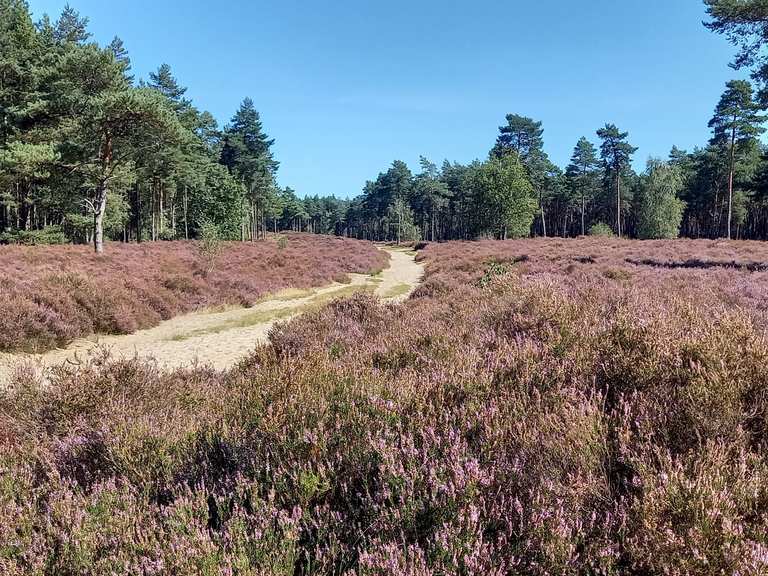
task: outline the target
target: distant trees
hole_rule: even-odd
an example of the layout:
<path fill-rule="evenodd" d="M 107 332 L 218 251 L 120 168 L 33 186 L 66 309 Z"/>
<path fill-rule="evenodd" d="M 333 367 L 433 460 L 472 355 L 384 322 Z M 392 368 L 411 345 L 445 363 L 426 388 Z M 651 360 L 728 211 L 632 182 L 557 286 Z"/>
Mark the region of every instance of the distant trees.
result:
<path fill-rule="evenodd" d="M 541 234 L 547 237 L 547 222 L 545 206 L 547 200 L 557 188 L 561 174 L 556 166 L 552 164 L 543 149 L 544 144 L 542 123 L 527 117 L 515 114 L 508 114 L 506 118 L 507 124 L 500 127 L 496 143 L 491 152 L 492 157 L 500 158 L 513 153 L 524 166 L 529 181 L 538 198 L 538 203 L 540 218 Z"/>
<path fill-rule="evenodd" d="M 646 238 L 683 236 L 768 239 L 768 151 L 758 138 L 764 131 L 762 109 L 768 106 L 768 9 L 762 0 L 706 0 L 711 29 L 726 36 L 740 48 L 734 66 L 752 68 L 758 91 L 746 80 L 729 81 L 710 122 L 712 140 L 689 152 L 674 147 L 667 162 L 652 161 L 643 175 L 635 174 L 631 163 L 636 150 L 627 133 L 608 123 L 598 131 L 599 151 L 586 137 L 579 140 L 564 172 L 546 156 L 543 123 L 521 114 L 507 114 L 487 158 L 464 164 L 445 161 L 439 166 L 422 157 L 416 174 L 400 160 L 367 183 L 357 198 L 303 196 L 278 184 L 273 145 L 253 100 L 244 99 L 227 126 L 220 128 L 211 114 L 197 109 L 170 66 L 164 62 L 144 80 L 133 78 L 129 54 L 119 37 L 104 47 L 90 40 L 88 21 L 68 6 L 54 22 L 46 16 L 35 24 L 24 0 L 0 0 L 0 242 L 90 242 L 96 251 L 104 250 L 104 239 L 131 241 L 198 238 L 204 225 L 226 239 L 259 240 L 270 231 L 291 230 L 389 241 L 471 239 L 480 237 L 573 236 L 604 230 L 603 222 L 612 222 L 617 235 Z"/>
<path fill-rule="evenodd" d="M 374 181 L 366 184 L 362 196 L 352 201 L 346 215 L 345 229 L 348 234 L 365 239 L 398 241 L 425 238 L 439 240 L 474 237 L 489 235 L 501 238 L 525 236 L 529 234 L 538 204 L 527 173 L 516 152 L 509 150 L 497 157 L 493 153 L 485 163 L 476 162 L 466 166 L 445 162 L 440 170 L 425 158 L 421 160 L 422 172 L 414 177 L 403 162 L 397 161 Z"/>
<path fill-rule="evenodd" d="M 480 231 L 483 235 L 492 234 L 502 239 L 524 237 L 529 235 L 536 211 L 537 204 L 533 188 L 520 159 L 515 153 L 508 153 L 500 157 L 492 157 L 487 161 L 473 168 L 468 175 L 468 185 L 475 200 L 480 218 Z"/>
<path fill-rule="evenodd" d="M 729 154 L 730 139 L 714 138 L 707 147 L 689 152 L 673 147 L 668 161 L 652 160 L 644 174 L 635 174 L 630 163 L 637 149 L 629 143 L 629 135 L 610 123 L 596 132 L 601 141 L 599 157 L 595 145 L 586 138 L 579 139 L 564 173 L 550 162 L 543 151 L 543 132 L 541 123 L 519 114 L 508 115 L 486 162 L 475 161 L 467 165 L 445 162 L 439 167 L 422 157 L 421 172 L 413 177 L 401 161 L 366 186 L 362 196 L 350 201 L 340 233 L 376 240 L 397 240 L 397 226 L 390 223 L 398 213 L 411 214 L 422 238 L 440 240 L 488 237 L 523 236 L 546 233 L 568 236 L 605 232 L 605 222 L 614 221 L 614 231 L 625 236 L 641 238 L 671 238 L 682 234 L 691 237 L 718 237 L 726 232 L 729 211 L 735 237 L 768 238 L 768 154 L 755 135 L 760 134 L 762 119 L 746 99 L 729 96 L 725 101 L 741 103 L 737 116 L 733 163 Z M 730 105 L 717 107 L 724 112 L 714 128 L 722 135 L 729 126 L 733 137 L 734 115 Z M 408 192 L 399 196 L 407 202 L 394 209 L 393 181 Z M 731 178 L 733 194 L 729 192 Z"/>
<path fill-rule="evenodd" d="M 267 137 L 263 130 L 260 116 L 251 99 L 246 98 L 225 130 L 221 154 L 221 161 L 230 171 L 233 176 L 240 181 L 246 193 L 247 208 L 247 222 L 243 222 L 242 239 L 248 236 L 252 241 L 266 235 L 266 216 L 273 202 L 275 183 L 274 179 L 279 163 L 274 160 L 271 150 L 274 140 Z"/>

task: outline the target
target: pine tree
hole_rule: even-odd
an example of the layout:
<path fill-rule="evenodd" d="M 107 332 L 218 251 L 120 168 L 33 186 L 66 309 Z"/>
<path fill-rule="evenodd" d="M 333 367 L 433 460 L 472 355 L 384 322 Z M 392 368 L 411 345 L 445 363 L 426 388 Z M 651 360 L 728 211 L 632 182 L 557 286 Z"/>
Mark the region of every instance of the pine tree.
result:
<path fill-rule="evenodd" d="M 548 197 L 559 184 L 558 170 L 552 163 L 543 149 L 543 132 L 542 123 L 529 118 L 515 114 L 508 114 L 506 118 L 507 124 L 499 127 L 499 135 L 490 155 L 500 158 L 512 152 L 522 163 L 526 170 L 529 179 L 538 196 L 539 207 L 542 235 L 547 237 L 547 219 L 545 213 L 545 205 Z"/>
<path fill-rule="evenodd" d="M 768 52 L 766 48 L 768 44 L 768 3 L 764 0 L 704 0 L 710 20 L 704 25 L 714 32 L 725 35 L 727 39 L 740 49 L 732 66 L 737 69 L 748 67 L 753 69 L 752 78 L 759 83 L 758 101 L 763 108 L 768 107 Z"/>
<path fill-rule="evenodd" d="M 713 131 L 712 144 L 727 151 L 728 157 L 728 199 L 727 238 L 731 240 L 732 230 L 734 185 L 734 174 L 738 153 L 742 150 L 766 130 L 760 125 L 766 118 L 759 114 L 759 105 L 754 101 L 751 83 L 744 80 L 735 80 L 727 83 L 725 92 L 721 97 L 709 126 Z"/>
<path fill-rule="evenodd" d="M 616 204 L 616 230 L 619 237 L 622 233 L 622 209 L 621 186 L 622 174 L 630 164 L 632 155 L 638 150 L 626 141 L 629 133 L 621 132 L 614 124 L 606 124 L 604 128 L 598 130 L 597 135 L 602 140 L 601 149 L 601 157 L 603 161 L 606 175 L 612 175 L 615 184 Z"/>
<path fill-rule="evenodd" d="M 79 13 L 68 4 L 64 8 L 59 18 L 54 25 L 54 39 L 60 43 L 67 43 L 82 44 L 92 36 L 87 30 L 88 18 L 80 17 Z"/>
<path fill-rule="evenodd" d="M 599 164 L 595 147 L 587 138 L 582 137 L 575 146 L 570 163 L 566 170 L 566 176 L 571 186 L 579 194 L 581 207 L 581 236 L 586 235 L 586 208 L 587 200 L 593 196 L 596 188 L 598 168 Z"/>
<path fill-rule="evenodd" d="M 266 233 L 265 216 L 273 191 L 275 174 L 280 164 L 274 160 L 271 149 L 275 139 L 270 139 L 264 131 L 259 114 L 250 98 L 246 98 L 224 132 L 224 141 L 221 153 L 221 161 L 241 183 L 245 191 L 246 201 L 249 205 L 249 236 L 253 240 Z M 243 227 L 243 237 L 245 237 L 245 221 Z"/>
<path fill-rule="evenodd" d="M 537 122 L 530 118 L 514 114 L 508 114 L 506 118 L 507 124 L 499 127 L 499 135 L 492 151 L 493 156 L 500 157 L 513 151 L 524 165 L 531 157 L 541 152 L 543 145 L 543 130 L 541 122 Z"/>
<path fill-rule="evenodd" d="M 178 105 L 183 104 L 189 105 L 189 102 L 182 99 L 188 88 L 180 86 L 177 80 L 172 74 L 170 66 L 164 63 L 160 66 L 156 72 L 150 73 L 150 80 L 147 84 L 149 87 L 157 90 L 167 98 Z"/>

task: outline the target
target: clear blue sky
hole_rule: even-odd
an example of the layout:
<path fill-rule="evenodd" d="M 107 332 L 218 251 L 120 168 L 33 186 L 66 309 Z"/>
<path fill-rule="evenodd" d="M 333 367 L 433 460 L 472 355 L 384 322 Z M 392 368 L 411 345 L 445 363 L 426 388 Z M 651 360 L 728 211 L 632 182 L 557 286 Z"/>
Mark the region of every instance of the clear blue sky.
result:
<path fill-rule="evenodd" d="M 402 159 L 416 170 L 420 153 L 439 163 L 445 158 L 462 162 L 486 156 L 506 113 L 518 113 L 543 121 L 546 150 L 554 161 L 564 167 L 579 136 L 596 140 L 595 130 L 609 121 L 630 132 L 631 142 L 639 147 L 636 168 L 642 168 L 648 156 L 665 156 L 673 144 L 689 149 L 708 140 L 707 123 L 727 80 L 741 75 L 728 68 L 734 49 L 701 25 L 705 15 L 702 0 L 553 0 L 521 1 L 381 0 L 271 1 L 136 0 L 117 2 L 99 0 L 70 0 L 70 4 L 88 18 L 96 41 L 107 44 L 115 34 L 124 40 L 139 78 L 167 62 L 199 108 L 209 110 L 224 124 L 245 96 L 253 97 L 268 133 L 275 138 L 280 184 L 294 187 L 299 194 L 333 194 L 351 197 L 395 159 Z M 29 0 L 35 16 L 60 14 L 65 0 Z"/>

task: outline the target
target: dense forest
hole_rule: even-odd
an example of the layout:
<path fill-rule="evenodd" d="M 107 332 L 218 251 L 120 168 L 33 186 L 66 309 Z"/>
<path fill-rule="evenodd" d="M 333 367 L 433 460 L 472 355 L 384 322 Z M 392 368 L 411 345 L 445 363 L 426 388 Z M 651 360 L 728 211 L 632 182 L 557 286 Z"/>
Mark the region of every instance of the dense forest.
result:
<path fill-rule="evenodd" d="M 445 161 L 439 166 L 423 157 L 416 175 L 403 161 L 396 161 L 351 200 L 313 196 L 299 197 L 293 190 L 276 185 L 277 162 L 253 101 L 245 98 L 227 126 L 220 128 L 211 114 L 200 110 L 184 95 L 186 91 L 165 63 L 145 80 L 133 78 L 128 52 L 118 37 L 105 47 L 91 41 L 86 19 L 68 6 L 55 22 L 45 17 L 35 24 L 25 0 L 0 0 L 0 243 L 91 242 L 97 251 L 103 250 L 103 237 L 126 241 L 196 238 L 207 223 L 213 225 L 221 237 L 242 240 L 264 238 L 268 231 L 290 230 L 342 235 L 375 240 L 433 240 L 610 234 L 639 238 L 768 238 L 768 148 L 760 141 L 768 102 L 764 20 L 768 11 L 757 1 L 707 0 L 709 28 L 728 37 L 740 50 L 733 67 L 754 68 L 753 81 L 729 81 L 710 119 L 711 140 L 689 152 L 673 146 L 667 159 L 650 159 L 642 174 L 633 169 L 634 148 L 630 134 L 610 123 L 576 142 L 570 163 L 563 168 L 554 164 L 545 153 L 542 123 L 522 115 L 508 114 L 484 159 L 466 165 Z"/>

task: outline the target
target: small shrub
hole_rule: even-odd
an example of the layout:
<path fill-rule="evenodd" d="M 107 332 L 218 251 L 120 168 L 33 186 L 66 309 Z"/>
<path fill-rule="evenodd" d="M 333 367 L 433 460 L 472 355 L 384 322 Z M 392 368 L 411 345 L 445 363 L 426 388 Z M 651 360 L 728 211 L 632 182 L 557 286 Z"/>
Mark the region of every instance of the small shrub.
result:
<path fill-rule="evenodd" d="M 510 265 L 504 262 L 499 262 L 494 261 L 489 262 L 483 274 L 477 282 L 478 287 L 484 288 L 491 284 L 495 279 L 506 276 L 510 273 L 511 269 Z"/>
<path fill-rule="evenodd" d="M 176 235 L 175 231 L 166 228 L 166 229 L 161 230 L 158 236 L 159 240 L 166 241 L 171 241 L 176 239 Z M 205 223 L 200 231 L 204 233 L 206 225 Z M 218 230 L 217 233 L 218 236 Z"/>
<path fill-rule="evenodd" d="M 625 280 L 629 280 L 632 276 L 631 272 L 625 269 L 621 268 L 609 268 L 603 271 L 603 275 L 607 278 L 621 281 Z"/>
<path fill-rule="evenodd" d="M 204 277 L 209 276 L 214 270 L 218 259 L 222 250 L 222 244 L 217 226 L 210 222 L 206 222 L 201 226 L 198 250 L 202 261 L 202 272 Z"/>
<path fill-rule="evenodd" d="M 599 222 L 594 224 L 589 228 L 588 233 L 589 236 L 602 237 L 611 237 L 615 236 L 615 235 L 612 229 L 609 225 L 602 222 Z"/>
<path fill-rule="evenodd" d="M 34 246 L 35 245 L 59 245 L 68 243 L 70 240 L 64 232 L 61 226 L 53 225 L 44 228 L 40 230 L 32 230 L 28 231 L 22 230 L 0 234 L 0 244 L 14 244 Z"/>

